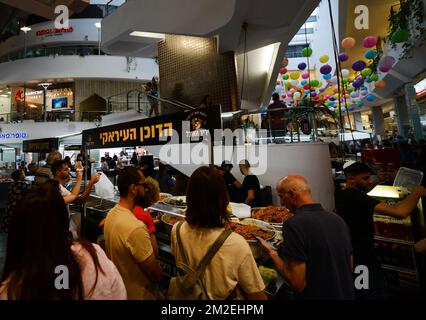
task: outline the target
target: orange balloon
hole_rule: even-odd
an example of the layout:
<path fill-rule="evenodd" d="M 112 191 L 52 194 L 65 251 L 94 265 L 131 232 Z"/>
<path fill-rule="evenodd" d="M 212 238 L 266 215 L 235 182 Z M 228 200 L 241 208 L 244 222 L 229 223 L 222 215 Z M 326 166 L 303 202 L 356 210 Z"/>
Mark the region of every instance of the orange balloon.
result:
<path fill-rule="evenodd" d="M 375 87 L 378 88 L 382 88 L 386 86 L 386 85 L 385 81 L 381 80 L 375 82 Z"/>
<path fill-rule="evenodd" d="M 356 42 L 356 40 L 355 39 L 351 37 L 346 37 L 348 38 L 343 39 L 341 44 L 344 49 L 349 49 L 355 46 Z"/>

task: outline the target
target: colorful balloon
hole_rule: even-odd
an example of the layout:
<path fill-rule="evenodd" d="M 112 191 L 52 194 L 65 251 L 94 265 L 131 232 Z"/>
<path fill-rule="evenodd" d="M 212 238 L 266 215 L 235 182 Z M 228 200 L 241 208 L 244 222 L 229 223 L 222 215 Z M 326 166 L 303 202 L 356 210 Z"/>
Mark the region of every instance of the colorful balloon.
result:
<path fill-rule="evenodd" d="M 341 70 L 342 76 L 343 78 L 347 78 L 348 77 L 350 73 L 349 70 L 345 69 L 343 69 Z"/>
<path fill-rule="evenodd" d="M 339 60 L 342 62 L 344 62 L 348 60 L 349 58 L 348 53 L 347 55 L 344 51 L 343 53 L 340 53 L 339 56 Z"/>
<path fill-rule="evenodd" d="M 372 94 L 368 94 L 370 95 L 367 95 L 366 99 L 368 100 L 366 101 L 372 102 L 376 100 L 376 96 Z"/>
<path fill-rule="evenodd" d="M 319 81 L 317 80 L 312 80 L 311 82 L 311 86 L 314 87 L 318 87 L 319 85 Z"/>
<path fill-rule="evenodd" d="M 303 80 L 304 79 L 308 79 L 309 77 L 309 73 L 308 72 L 304 72 L 302 75 Z"/>
<path fill-rule="evenodd" d="M 307 66 L 306 63 L 303 62 L 298 64 L 298 69 L 301 70 L 305 70 Z"/>
<path fill-rule="evenodd" d="M 287 74 L 285 74 L 281 77 L 285 80 L 288 80 L 289 79 L 289 75 Z"/>
<path fill-rule="evenodd" d="M 330 65 L 326 64 L 327 65 L 323 65 L 320 69 L 320 73 L 323 74 L 327 74 L 331 73 L 332 69 L 332 67 Z"/>
<path fill-rule="evenodd" d="M 368 36 L 363 39 L 363 46 L 366 48 L 371 48 L 375 46 L 376 46 L 377 42 L 378 42 L 378 38 L 374 36 Z"/>
<path fill-rule="evenodd" d="M 384 56 L 380 59 L 379 63 L 379 67 L 385 67 L 391 69 L 395 63 L 396 61 L 394 57 L 390 56 Z"/>
<path fill-rule="evenodd" d="M 373 73 L 370 77 L 371 80 L 373 81 L 377 81 L 379 79 L 377 74 L 375 73 Z"/>
<path fill-rule="evenodd" d="M 282 68 L 286 68 L 288 65 L 289 61 L 287 57 L 283 57 L 282 64 L 281 63 Z"/>
<path fill-rule="evenodd" d="M 287 69 L 285 68 L 281 68 L 279 72 L 281 75 L 282 73 L 282 75 L 287 73 Z"/>
<path fill-rule="evenodd" d="M 391 69 L 391 68 L 384 66 L 379 66 L 379 71 L 384 72 L 382 73 L 386 73 L 390 71 Z"/>
<path fill-rule="evenodd" d="M 378 88 L 382 88 L 386 86 L 386 85 L 385 81 L 381 80 L 375 82 L 375 87 Z"/>
<path fill-rule="evenodd" d="M 348 49 L 349 49 L 355 46 L 356 42 L 356 40 L 355 39 L 351 37 L 346 37 L 348 38 L 343 39 L 341 44 L 343 48 Z"/>
<path fill-rule="evenodd" d="M 313 51 L 312 50 L 312 49 L 308 47 L 309 48 L 304 48 L 302 51 L 302 56 L 305 57 L 309 57 L 311 56 Z"/>
<path fill-rule="evenodd" d="M 364 68 L 361 72 L 361 73 L 363 77 L 367 77 L 372 74 L 372 70 L 369 68 Z"/>
<path fill-rule="evenodd" d="M 406 42 L 409 38 L 409 32 L 407 29 L 403 29 L 399 28 L 392 34 L 391 39 L 392 43 L 399 43 Z"/>
<path fill-rule="evenodd" d="M 352 64 L 352 69 L 356 71 L 360 71 L 364 69 L 365 67 L 366 69 L 366 63 L 364 61 L 360 60 L 357 61 Z"/>
<path fill-rule="evenodd" d="M 296 71 L 290 73 L 290 77 L 292 80 L 296 80 L 300 77 L 300 73 Z"/>
<path fill-rule="evenodd" d="M 301 95 L 302 94 L 298 91 L 293 94 L 293 98 L 297 100 L 300 99 Z"/>
<path fill-rule="evenodd" d="M 328 55 L 324 55 L 320 57 L 319 60 L 321 63 L 327 63 L 329 61 L 329 57 Z"/>
<path fill-rule="evenodd" d="M 369 50 L 365 52 L 365 58 L 368 59 L 375 59 L 377 55 L 377 51 L 375 50 Z"/>
<path fill-rule="evenodd" d="M 327 74 L 323 75 L 323 78 L 326 80 L 330 80 L 332 77 L 332 75 L 330 74 Z"/>
<path fill-rule="evenodd" d="M 295 87 L 297 87 L 299 85 L 299 81 L 297 80 L 293 80 L 292 82 L 291 80 L 291 85 Z"/>

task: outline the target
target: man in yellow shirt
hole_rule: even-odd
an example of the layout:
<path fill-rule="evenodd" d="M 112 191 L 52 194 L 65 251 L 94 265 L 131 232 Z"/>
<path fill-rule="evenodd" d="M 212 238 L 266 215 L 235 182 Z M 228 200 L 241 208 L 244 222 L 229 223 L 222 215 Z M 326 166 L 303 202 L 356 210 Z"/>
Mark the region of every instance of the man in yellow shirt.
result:
<path fill-rule="evenodd" d="M 128 299 L 137 300 L 149 300 L 161 298 L 158 284 L 162 276 L 162 270 L 152 248 L 149 232 L 145 224 L 136 218 L 132 212 L 136 203 L 140 203 L 143 199 L 145 195 L 145 179 L 142 171 L 133 167 L 126 167 L 120 171 L 117 182 L 118 187 L 120 194 L 120 200 L 118 204 L 110 210 L 105 221 L 104 232 L 106 252 L 109 257 L 114 263 L 122 276 L 127 292 Z"/>

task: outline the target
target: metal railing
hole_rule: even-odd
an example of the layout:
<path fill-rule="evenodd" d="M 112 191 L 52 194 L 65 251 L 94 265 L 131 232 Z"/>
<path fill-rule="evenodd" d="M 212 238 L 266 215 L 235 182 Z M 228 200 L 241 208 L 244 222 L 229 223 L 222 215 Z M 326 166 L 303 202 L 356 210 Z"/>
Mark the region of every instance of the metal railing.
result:
<path fill-rule="evenodd" d="M 64 46 L 48 47 L 44 48 L 40 47 L 32 48 L 28 48 L 25 50 L 20 50 L 16 52 L 10 53 L 1 57 L 0 58 L 0 63 L 2 63 L 16 60 L 28 58 L 45 57 L 49 56 L 53 57 L 57 56 L 74 55 L 85 56 L 94 55 L 98 55 L 98 45 L 80 45 L 78 46 Z M 101 51 L 100 54 L 103 55 L 107 55 Z"/>

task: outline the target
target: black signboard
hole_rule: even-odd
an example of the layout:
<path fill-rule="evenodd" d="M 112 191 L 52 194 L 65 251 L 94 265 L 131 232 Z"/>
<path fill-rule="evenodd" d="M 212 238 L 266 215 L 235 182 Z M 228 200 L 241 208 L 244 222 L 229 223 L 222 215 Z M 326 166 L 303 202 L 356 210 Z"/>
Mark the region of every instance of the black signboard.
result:
<path fill-rule="evenodd" d="M 48 153 L 52 151 L 60 149 L 59 148 L 59 139 L 57 138 L 47 138 L 43 139 L 29 140 L 24 140 L 23 143 L 23 152 L 44 153 Z"/>
<path fill-rule="evenodd" d="M 134 146 L 164 145 L 171 141 L 171 143 L 199 142 L 205 137 L 221 139 L 220 136 L 214 136 L 214 129 L 222 129 L 221 114 L 221 106 L 213 106 L 208 108 L 196 109 L 184 112 L 143 119 L 130 122 L 117 124 L 83 131 L 82 135 L 83 145 L 88 149 L 94 149 L 115 147 Z"/>
<path fill-rule="evenodd" d="M 82 146 L 80 145 L 65 145 L 64 148 L 65 151 L 80 151 L 82 148 Z"/>

